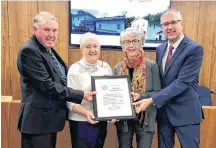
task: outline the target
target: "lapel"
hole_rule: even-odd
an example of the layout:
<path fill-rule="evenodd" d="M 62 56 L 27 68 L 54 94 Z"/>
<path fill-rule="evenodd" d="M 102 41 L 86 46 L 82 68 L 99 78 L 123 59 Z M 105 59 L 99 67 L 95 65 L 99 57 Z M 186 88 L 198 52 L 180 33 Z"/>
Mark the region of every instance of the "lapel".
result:
<path fill-rule="evenodd" d="M 159 71 L 160 69 L 161 73 L 163 73 L 162 62 L 163 56 L 166 50 L 168 43 L 166 43 L 162 45 L 161 46 L 158 52 L 160 53 L 158 59 Z"/>
<path fill-rule="evenodd" d="M 58 69 L 54 62 L 53 61 L 53 60 L 50 54 L 43 45 L 41 45 L 39 41 L 37 39 L 35 35 L 33 35 L 32 38 L 38 46 L 38 48 L 42 53 L 42 54 L 44 57 L 50 64 L 54 70 L 60 78 L 63 84 L 64 83 L 66 86 L 67 84 L 65 84 L 63 78 L 62 79 L 62 75 L 61 73 Z M 62 63 L 65 68 L 67 74 L 67 68 L 65 63 L 64 62 L 56 52 L 53 48 L 51 49 L 53 53 L 54 53 L 56 57 L 59 61 L 61 63 Z"/>
<path fill-rule="evenodd" d="M 185 48 L 185 46 L 188 40 L 187 36 L 185 35 L 184 37 L 178 46 L 173 55 L 172 58 L 169 63 L 167 63 L 166 67 L 165 65 L 165 69 L 164 76 L 165 76 L 171 67 L 171 66 L 180 54 Z"/>

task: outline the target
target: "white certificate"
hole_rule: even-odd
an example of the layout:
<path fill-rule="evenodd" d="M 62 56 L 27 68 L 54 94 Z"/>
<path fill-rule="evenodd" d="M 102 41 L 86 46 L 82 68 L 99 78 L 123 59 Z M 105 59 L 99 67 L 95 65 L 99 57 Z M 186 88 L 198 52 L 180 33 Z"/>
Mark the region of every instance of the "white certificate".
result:
<path fill-rule="evenodd" d="M 129 119 L 137 117 L 135 115 L 134 108 L 132 104 L 131 89 L 131 83 L 130 79 L 128 75 L 123 75 L 125 76 L 98 76 L 92 77 L 92 89 L 97 92 L 93 99 L 94 110 L 95 120 L 102 120 L 121 119 Z"/>

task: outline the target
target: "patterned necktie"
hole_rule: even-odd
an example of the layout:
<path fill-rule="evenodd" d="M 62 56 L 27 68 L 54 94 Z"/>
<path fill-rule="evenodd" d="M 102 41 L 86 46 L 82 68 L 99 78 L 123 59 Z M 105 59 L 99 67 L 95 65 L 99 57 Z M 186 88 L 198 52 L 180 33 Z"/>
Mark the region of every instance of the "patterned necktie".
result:
<path fill-rule="evenodd" d="M 66 85 L 67 83 L 67 79 L 65 74 L 62 69 L 62 65 L 60 63 L 53 54 L 53 53 L 50 52 L 50 54 L 55 65 L 60 73 L 63 80 Z"/>
<path fill-rule="evenodd" d="M 171 44 L 168 49 L 168 53 L 166 61 L 166 64 L 169 63 L 170 59 L 171 61 L 172 56 L 172 52 L 174 48 Z"/>

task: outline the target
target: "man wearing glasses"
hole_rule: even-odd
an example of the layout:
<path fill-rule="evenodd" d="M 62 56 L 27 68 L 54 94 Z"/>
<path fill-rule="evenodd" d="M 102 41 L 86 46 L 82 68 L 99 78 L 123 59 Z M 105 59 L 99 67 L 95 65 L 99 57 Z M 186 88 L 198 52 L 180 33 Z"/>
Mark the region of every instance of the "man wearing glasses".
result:
<path fill-rule="evenodd" d="M 203 49 L 200 45 L 183 34 L 183 28 L 182 19 L 181 15 L 179 11 L 175 9 L 169 9 L 164 12 L 161 16 L 161 23 L 164 35 L 168 38 L 168 42 L 161 45 L 157 48 L 156 57 L 156 61 L 159 67 L 162 89 L 160 92 L 155 94 L 150 98 L 135 103 L 135 105 L 139 105 L 139 111 L 145 110 L 150 104 L 154 103 L 158 110 L 157 118 L 158 126 L 158 148 L 174 148 L 174 136 L 176 132 L 182 148 L 198 148 L 200 143 L 200 123 L 202 120 L 202 110 L 199 98 L 198 89 L 198 79 L 203 56 Z"/>

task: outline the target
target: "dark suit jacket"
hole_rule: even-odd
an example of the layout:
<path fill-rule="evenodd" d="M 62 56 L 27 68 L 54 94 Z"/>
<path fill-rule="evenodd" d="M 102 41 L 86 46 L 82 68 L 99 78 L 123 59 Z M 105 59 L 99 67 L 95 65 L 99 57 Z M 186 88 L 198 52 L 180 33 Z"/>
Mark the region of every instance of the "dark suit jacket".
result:
<path fill-rule="evenodd" d="M 160 109 L 161 107 L 165 109 L 168 116 L 168 118 L 172 125 L 177 126 L 188 125 L 193 124 L 200 123 L 202 119 L 202 111 L 200 102 L 199 98 L 198 87 L 198 78 L 202 61 L 203 55 L 203 48 L 197 43 L 185 36 L 174 53 L 172 59 L 168 64 L 164 73 L 162 67 L 162 59 L 168 43 L 161 44 L 157 49 L 156 54 L 156 61 L 158 65 L 161 79 L 162 89 L 159 93 L 153 95 L 153 100 L 159 110 L 157 115 L 160 115 Z"/>
<path fill-rule="evenodd" d="M 41 45 L 35 36 L 33 35 L 24 45 L 20 50 L 18 56 L 17 63 L 18 69 L 20 73 L 20 80 L 22 92 L 22 98 L 19 115 L 18 122 L 18 129 L 23 133 L 30 133 L 34 134 L 49 133 L 61 131 L 64 127 L 66 118 L 66 101 L 72 101 L 77 103 L 81 103 L 83 96 L 83 91 L 75 90 L 67 87 L 62 80 L 61 74 L 59 72 L 50 55 L 47 51 L 45 47 Z M 66 65 L 53 48 L 52 51 L 65 68 L 66 69 Z"/>

